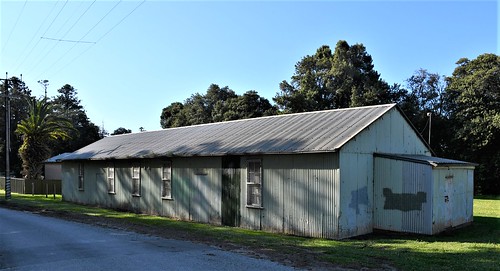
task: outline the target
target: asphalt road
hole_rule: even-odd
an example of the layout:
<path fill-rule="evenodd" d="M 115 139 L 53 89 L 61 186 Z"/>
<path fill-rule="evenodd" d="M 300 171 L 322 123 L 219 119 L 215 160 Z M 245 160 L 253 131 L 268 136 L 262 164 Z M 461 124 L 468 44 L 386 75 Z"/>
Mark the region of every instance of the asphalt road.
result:
<path fill-rule="evenodd" d="M 252 258 L 241 254 L 224 251 L 210 246 L 184 241 L 166 239 L 129 232 L 103 228 L 24 212 L 0 208 L 0 270 L 135 270 L 235 270 L 239 271 L 252 270 L 295 270 L 268 260 Z"/>

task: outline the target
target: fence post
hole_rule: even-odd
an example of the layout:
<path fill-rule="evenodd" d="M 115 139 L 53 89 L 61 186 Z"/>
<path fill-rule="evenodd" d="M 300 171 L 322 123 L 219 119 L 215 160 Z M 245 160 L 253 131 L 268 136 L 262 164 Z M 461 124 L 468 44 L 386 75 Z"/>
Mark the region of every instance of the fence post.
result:
<path fill-rule="evenodd" d="M 34 183 L 32 180 L 31 184 L 32 188 L 32 195 L 33 197 L 35 193 L 34 192 Z"/>
<path fill-rule="evenodd" d="M 53 197 L 55 200 L 56 196 L 56 184 L 54 181 L 53 186 Z"/>
<path fill-rule="evenodd" d="M 45 182 L 46 186 L 45 189 L 46 187 L 45 191 L 46 189 L 46 198 L 48 198 L 48 182 Z"/>

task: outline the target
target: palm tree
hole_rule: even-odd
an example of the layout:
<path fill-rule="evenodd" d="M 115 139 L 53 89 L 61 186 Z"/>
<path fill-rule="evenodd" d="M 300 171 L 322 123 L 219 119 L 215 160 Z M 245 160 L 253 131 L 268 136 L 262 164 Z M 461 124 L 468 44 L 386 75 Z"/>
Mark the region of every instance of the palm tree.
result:
<path fill-rule="evenodd" d="M 49 146 L 50 142 L 59 138 L 64 139 L 69 138 L 69 131 L 73 129 L 71 122 L 54 114 L 53 107 L 46 99 L 40 99 L 32 98 L 28 100 L 29 106 L 27 118 L 23 120 L 17 125 L 16 134 L 21 135 L 23 143 L 18 151 L 23 163 L 23 174 L 28 181 L 42 180 L 43 161 L 50 157 L 51 151 Z"/>

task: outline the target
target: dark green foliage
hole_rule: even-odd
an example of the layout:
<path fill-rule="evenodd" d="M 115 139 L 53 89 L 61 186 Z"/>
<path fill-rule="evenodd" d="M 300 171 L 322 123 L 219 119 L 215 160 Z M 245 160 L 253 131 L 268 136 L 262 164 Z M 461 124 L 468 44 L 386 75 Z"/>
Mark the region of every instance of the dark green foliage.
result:
<path fill-rule="evenodd" d="M 15 132 L 22 137 L 23 142 L 19 150 L 19 154 L 23 162 L 23 175 L 26 179 L 31 181 L 40 180 L 43 173 L 43 161 L 50 158 L 51 152 L 50 143 L 55 140 L 60 139 L 65 139 L 69 138 L 71 129 L 73 131 L 72 122 L 56 113 L 52 104 L 45 99 L 39 100 L 35 98 L 31 98 L 27 102 L 29 105 L 28 116 L 18 124 Z"/>
<path fill-rule="evenodd" d="M 11 126 L 10 137 L 11 141 L 10 164 L 11 173 L 17 177 L 21 177 L 22 166 L 22 162 L 17 152 L 22 143 L 22 139 L 13 132 L 17 129 L 17 124 L 21 122 L 21 120 L 26 118 L 28 114 L 28 105 L 26 101 L 31 95 L 31 91 L 18 77 L 11 77 L 8 81 L 9 87 L 11 114 Z M 4 100 L 5 90 L 5 83 L 1 87 L 1 92 L 2 98 L 0 104 L 0 153 L 1 161 L 5 161 L 5 147 L 4 143 L 6 134 L 5 129 L 5 104 Z M 5 163 L 0 163 L 0 171 L 5 171 Z"/>
<path fill-rule="evenodd" d="M 444 108 L 443 100 L 446 83 L 443 76 L 435 73 L 431 73 L 424 69 L 418 69 L 406 82 L 407 89 L 398 103 L 401 108 L 426 141 L 428 141 L 429 128 L 431 131 L 431 147 L 438 156 L 442 156 L 449 157 L 450 140 L 453 136 L 453 132 L 450 121 Z M 431 115 L 431 121 L 428 115 L 429 112 Z"/>
<path fill-rule="evenodd" d="M 77 97 L 77 90 L 72 86 L 67 84 L 58 90 L 59 95 L 56 96 L 52 101 L 56 113 L 61 116 L 69 120 L 72 124 L 74 128 L 70 133 L 69 139 L 58 139 L 51 144 L 52 154 L 55 155 L 67 152 L 72 152 L 98 140 L 102 138 L 99 132 L 99 127 L 97 126 L 89 120 L 83 107 L 80 103 L 80 101 Z"/>
<path fill-rule="evenodd" d="M 124 134 L 132 133 L 133 132 L 129 129 L 123 128 L 124 127 L 120 127 L 115 130 L 114 131 L 111 135 L 115 135 Z"/>
<path fill-rule="evenodd" d="M 454 143 L 456 154 L 464 159 L 479 163 L 476 172 L 476 192 L 484 194 L 500 194 L 500 66 L 500 56 L 492 54 L 483 54 L 473 60 L 463 59 L 459 60 L 452 76 L 447 78 L 446 100 L 445 105 L 453 125 L 454 135 Z"/>
<path fill-rule="evenodd" d="M 256 91 L 248 91 L 240 96 L 226 86 L 222 88 L 215 84 L 211 84 L 205 95 L 198 93 L 194 94 L 183 103 L 175 102 L 164 108 L 160 117 L 160 121 L 162 128 L 176 127 L 224 121 L 265 116 L 276 114 L 277 110 L 272 106 L 268 100 L 258 95 Z"/>
<path fill-rule="evenodd" d="M 381 79 L 379 74 L 374 69 L 371 56 L 366 52 L 366 48 L 361 44 L 350 45 L 345 41 L 340 40 L 337 44 L 333 53 L 327 45 L 320 47 L 314 55 L 305 57 L 295 65 L 295 73 L 292 77 L 290 82 L 284 81 L 280 82 L 280 90 L 273 99 L 278 105 L 280 110 L 285 113 L 300 112 L 371 105 L 392 102 L 389 85 Z"/>

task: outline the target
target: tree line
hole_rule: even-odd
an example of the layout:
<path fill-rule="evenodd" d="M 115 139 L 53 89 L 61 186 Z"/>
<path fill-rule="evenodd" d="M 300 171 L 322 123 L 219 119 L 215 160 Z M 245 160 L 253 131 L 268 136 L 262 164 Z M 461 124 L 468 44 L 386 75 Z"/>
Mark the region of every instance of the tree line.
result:
<path fill-rule="evenodd" d="M 392 103 L 397 103 L 419 133 L 426 139 L 431 128 L 430 145 L 437 156 L 479 163 L 475 172 L 475 194 L 500 194 L 500 57 L 494 54 L 483 54 L 472 60 L 465 58 L 459 59 L 452 76 L 443 76 L 420 68 L 401 84 L 391 85 L 384 81 L 374 67 L 372 58 L 362 44 L 349 45 L 346 41 L 340 40 L 333 50 L 327 45 L 320 46 L 314 54 L 303 57 L 295 66 L 295 70 L 289 81 L 283 80 L 279 85 L 279 90 L 272 99 L 274 105 L 253 90 L 239 96 L 227 86 L 221 88 L 215 84 L 210 85 L 204 94 L 196 93 L 182 102 L 174 102 L 163 109 L 160 118 L 161 127 L 166 128 L 282 114 Z"/>

